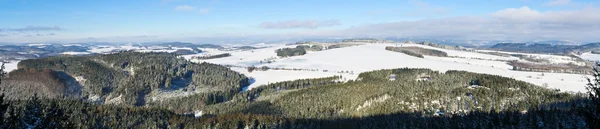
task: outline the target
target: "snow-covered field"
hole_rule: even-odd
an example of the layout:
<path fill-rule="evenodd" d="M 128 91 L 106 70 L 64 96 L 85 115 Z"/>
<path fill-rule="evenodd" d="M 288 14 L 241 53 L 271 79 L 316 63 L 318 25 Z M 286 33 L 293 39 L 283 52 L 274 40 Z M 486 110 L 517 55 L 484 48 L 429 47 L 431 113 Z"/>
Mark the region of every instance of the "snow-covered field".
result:
<path fill-rule="evenodd" d="M 586 52 L 588 53 L 584 53 L 581 55 L 579 57 L 586 60 L 595 61 L 600 61 L 600 54 L 593 54 L 590 52 Z"/>
<path fill-rule="evenodd" d="M 407 67 L 410 68 L 427 68 L 443 72 L 450 70 L 463 70 L 472 72 L 499 75 L 516 79 L 532 83 L 541 86 L 546 85 L 550 88 L 557 88 L 563 91 L 570 91 L 581 92 L 585 91 L 585 80 L 584 75 L 575 74 L 553 73 L 547 73 L 533 72 L 511 71 L 509 66 L 500 61 L 481 60 L 471 59 L 469 58 L 480 58 L 496 60 L 512 60 L 514 57 L 506 57 L 469 52 L 449 50 L 414 44 L 367 44 L 363 45 L 307 53 L 306 55 L 286 58 L 278 58 L 274 50 L 285 47 L 295 47 L 281 45 L 273 47 L 248 51 L 231 51 L 232 56 L 228 57 L 209 60 L 203 60 L 211 63 L 244 66 L 264 66 L 280 68 L 320 69 L 317 71 L 281 71 L 277 70 L 259 71 L 248 73 L 246 69 L 240 68 L 231 68 L 234 70 L 245 74 L 255 79 L 255 81 L 250 88 L 274 82 L 292 80 L 306 78 L 313 78 L 340 75 L 349 79 L 355 79 L 359 73 L 373 70 L 399 68 Z M 445 51 L 451 56 L 464 57 L 468 59 L 433 57 L 427 56 L 424 58 L 419 58 L 396 52 L 386 51 L 385 46 L 396 46 L 409 45 Z M 268 58 L 274 59 L 274 63 L 260 63 Z M 355 74 L 345 73 L 338 73 L 338 71 L 349 71 Z"/>
<path fill-rule="evenodd" d="M 13 70 L 16 70 L 17 68 L 17 64 L 21 61 L 9 61 L 9 63 L 5 63 L 5 70 L 3 71 L 9 72 Z"/>
<path fill-rule="evenodd" d="M 446 52 L 448 55 L 449 56 L 454 56 L 468 58 L 478 58 L 492 60 L 506 60 L 504 61 L 513 60 L 517 60 L 520 58 L 514 57 L 506 57 L 479 53 L 462 51 L 452 50 L 445 49 L 428 46 L 424 45 L 416 44 L 398 44 L 394 46 L 399 46 L 403 47 L 412 46 L 420 47 L 430 49 L 438 50 Z M 395 44 L 387 44 L 390 45 L 390 46 Z"/>
<path fill-rule="evenodd" d="M 122 46 L 100 46 L 92 47 L 90 51 L 89 49 L 88 52 L 93 53 L 109 53 L 115 51 L 124 51 L 133 50 L 139 52 L 170 52 L 168 53 L 174 52 L 178 50 L 192 50 L 192 48 L 186 47 L 172 47 L 156 46 L 146 47 L 142 46 L 124 45 Z"/>
<path fill-rule="evenodd" d="M 222 51 L 217 49 L 209 48 L 198 48 L 203 51 L 202 52 L 202 53 L 188 55 L 184 55 L 181 57 L 183 57 L 188 60 L 189 60 L 194 56 L 201 56 L 214 55 L 226 53 L 231 52 L 233 51 Z"/>
<path fill-rule="evenodd" d="M 478 50 L 476 51 L 485 52 L 496 52 L 510 54 L 519 54 L 528 56 L 532 58 L 538 59 L 542 59 L 550 61 L 552 63 L 559 64 L 563 64 L 570 63 L 580 65 L 584 65 L 586 64 L 582 62 L 578 62 L 576 58 L 565 56 L 557 55 L 539 54 L 526 53 L 512 52 L 499 51 L 491 50 Z M 519 58 L 514 57 L 517 59 Z"/>
<path fill-rule="evenodd" d="M 64 52 L 60 54 L 67 55 L 86 55 L 91 53 L 88 52 Z"/>

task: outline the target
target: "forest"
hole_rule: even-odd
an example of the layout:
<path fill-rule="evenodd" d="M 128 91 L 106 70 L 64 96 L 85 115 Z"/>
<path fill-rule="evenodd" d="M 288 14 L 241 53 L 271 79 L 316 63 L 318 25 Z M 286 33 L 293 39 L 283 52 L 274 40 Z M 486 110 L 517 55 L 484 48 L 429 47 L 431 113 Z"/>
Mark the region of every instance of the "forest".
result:
<path fill-rule="evenodd" d="M 148 94 L 153 92 L 178 90 L 183 88 L 190 89 L 197 89 L 197 92 L 207 94 L 198 97 L 195 99 L 209 101 L 215 98 L 208 98 L 211 97 L 227 98 L 240 91 L 242 87 L 248 85 L 248 78 L 245 76 L 220 65 L 205 63 L 197 64 L 178 57 L 176 54 L 164 53 L 150 53 L 123 52 L 116 54 L 85 56 L 64 56 L 25 60 L 21 61 L 18 65 L 19 69 L 9 73 L 6 79 L 7 83 L 0 85 L 5 89 L 5 93 L 15 99 L 26 98 L 22 96 L 30 96 L 37 93 L 41 97 L 51 97 L 70 96 L 75 99 L 85 99 L 99 103 L 111 101 L 128 105 L 142 106 L 147 104 Z M 55 91 L 51 93 L 43 93 L 46 91 Z"/>
<path fill-rule="evenodd" d="M 246 91 L 231 89 L 241 82 L 233 79 L 238 77 L 243 81 L 243 75 L 231 73 L 223 80 L 216 78 L 194 80 L 193 83 L 213 86 L 207 89 L 218 88 L 225 90 L 209 90 L 192 95 L 161 102 L 148 102 L 143 106 L 132 104 L 102 104 L 66 96 L 51 96 L 61 91 L 51 91 L 47 94 L 36 93 L 16 99 L 10 99 L 18 92 L 5 92 L 0 98 L 0 113 L 4 114 L 0 119 L 0 128 L 600 128 L 600 97 L 600 72 L 596 69 L 589 80 L 588 93 L 569 93 L 548 89 L 525 82 L 496 75 L 481 74 L 462 71 L 452 71 L 440 72 L 427 69 L 399 68 L 379 70 L 361 73 L 356 80 L 343 82 L 339 76 L 288 81 L 268 84 Z M 9 88 L 22 78 L 38 78 L 41 86 L 32 86 L 28 88 L 38 88 L 59 87 L 65 84 L 58 73 L 73 74 L 84 74 L 86 70 L 76 70 L 68 59 L 87 60 L 99 63 L 104 70 L 127 69 L 132 66 L 150 69 L 152 65 L 143 65 L 145 61 L 128 59 L 128 54 L 145 57 L 150 60 L 161 57 L 172 57 L 168 53 L 123 53 L 114 55 L 80 57 L 64 57 L 35 61 L 44 63 L 27 62 L 19 65 L 21 70 L 6 75 L 2 71 L 0 83 L 3 89 Z M 227 68 L 209 64 L 190 64 L 212 68 L 200 70 L 206 76 L 227 71 Z M 152 74 L 135 70 L 127 75 L 136 77 L 140 74 Z M 111 88 L 116 92 L 125 87 L 137 87 L 133 84 Z M 194 74 L 201 74 L 186 66 L 173 72 L 186 68 Z M 152 84 L 147 84 L 148 88 L 152 90 Z M 218 86 L 232 84 L 232 87 Z M 88 81 L 93 81 L 91 77 L 86 77 Z M 192 115 L 191 111 L 201 111 Z M 114 75 L 106 80 L 115 79 Z M 87 67 L 94 65 L 83 65 Z"/>
<path fill-rule="evenodd" d="M 424 58 L 424 55 L 433 56 L 444 57 L 448 57 L 448 54 L 442 51 L 432 49 L 428 49 L 419 47 L 395 47 L 389 46 L 385 48 L 385 49 L 389 51 L 400 52 L 408 55 L 417 57 L 422 58 Z"/>
<path fill-rule="evenodd" d="M 225 53 L 221 54 L 212 55 L 200 56 L 195 56 L 191 57 L 194 59 L 205 60 L 211 59 L 222 58 L 231 56 L 231 54 L 229 53 Z"/>
<path fill-rule="evenodd" d="M 278 49 L 275 51 L 277 54 L 277 56 L 281 57 L 285 57 L 298 56 L 306 54 L 306 52 L 305 48 L 301 46 L 298 46 L 294 48 L 284 48 Z"/>

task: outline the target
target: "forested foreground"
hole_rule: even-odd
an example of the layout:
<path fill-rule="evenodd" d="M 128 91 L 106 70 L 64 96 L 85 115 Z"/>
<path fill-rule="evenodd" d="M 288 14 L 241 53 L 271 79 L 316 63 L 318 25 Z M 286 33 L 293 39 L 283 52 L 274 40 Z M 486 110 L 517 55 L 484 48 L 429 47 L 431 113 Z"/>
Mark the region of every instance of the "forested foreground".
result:
<path fill-rule="evenodd" d="M 83 99 L 99 103 L 112 103 L 122 105 L 144 106 L 153 100 L 149 94 L 156 92 L 187 91 L 196 93 L 196 99 L 203 103 L 209 103 L 217 99 L 228 100 L 235 94 L 241 91 L 242 87 L 246 86 L 250 83 L 246 76 L 219 65 L 207 63 L 193 63 L 170 53 L 150 53 L 123 52 L 115 54 L 84 56 L 64 56 L 25 60 L 21 61 L 18 65 L 19 69 L 9 73 L 1 86 L 9 99 L 21 99 L 30 97 L 35 93 L 44 98 L 55 98 L 65 96 L 74 99 Z"/>
<path fill-rule="evenodd" d="M 36 95 L 20 99 L 8 99 L 8 95 L 0 97 L 1 128 L 600 128 L 599 98 L 596 93 L 600 93 L 598 70 L 590 81 L 589 94 L 561 92 L 544 88 L 520 81 L 495 75 L 480 74 L 461 71 L 449 71 L 442 73 L 426 69 L 402 69 L 380 70 L 362 73 L 357 80 L 342 83 L 339 76 L 289 81 L 269 84 L 247 91 L 234 93 L 231 97 L 208 103 L 195 103 L 201 101 L 193 96 L 182 97 L 161 104 L 151 103 L 141 106 L 122 104 L 99 104 L 66 96 L 49 98 Z M 176 110 L 201 110 L 200 118 L 184 114 Z M 52 80 L 51 71 L 32 71 Z M 3 87 L 7 79 L 0 77 Z M 221 91 L 206 91 L 210 93 Z"/>

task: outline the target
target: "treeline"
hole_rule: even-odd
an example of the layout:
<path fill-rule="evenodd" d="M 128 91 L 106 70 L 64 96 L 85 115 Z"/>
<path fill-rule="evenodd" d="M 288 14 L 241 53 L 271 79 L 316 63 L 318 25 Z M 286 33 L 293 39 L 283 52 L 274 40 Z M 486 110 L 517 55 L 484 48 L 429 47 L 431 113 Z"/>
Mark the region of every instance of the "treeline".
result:
<path fill-rule="evenodd" d="M 543 110 L 532 109 L 526 113 L 512 111 L 504 112 L 473 112 L 467 115 L 454 115 L 435 117 L 421 117 L 422 112 L 404 113 L 395 113 L 362 117 L 331 119 L 310 119 L 254 114 L 244 114 L 238 113 L 198 118 L 193 118 L 192 116 L 178 115 L 166 110 L 140 107 L 121 107 L 106 105 L 96 105 L 78 101 L 62 100 L 51 100 L 31 98 L 23 101 L 1 101 L 0 111 L 3 115 L 0 120 L 0 128 L 240 128 L 250 128 L 254 129 L 267 128 L 283 128 L 287 129 L 296 128 L 300 129 L 307 128 L 343 128 L 347 129 L 356 128 L 593 128 L 598 127 L 591 117 L 584 117 L 585 109 L 569 110 L 561 110 L 557 109 Z"/>
<path fill-rule="evenodd" d="M 49 69 L 45 69 L 41 70 L 33 69 L 25 70 L 27 69 L 19 69 L 10 73 L 4 80 L 2 84 L 0 84 L 0 90 L 4 91 L 7 96 L 7 98 L 11 99 L 28 98 L 36 93 L 50 98 L 64 97 L 65 93 L 67 92 L 68 88 L 62 81 L 61 77 L 59 77 L 60 73 L 56 71 Z"/>
<path fill-rule="evenodd" d="M 497 112 L 528 112 L 533 108 L 540 108 L 545 110 L 556 109 L 569 109 L 588 105 L 582 94 L 571 94 L 543 88 L 535 85 L 509 78 L 493 75 L 479 74 L 461 71 L 450 71 L 442 73 L 425 69 L 394 69 L 369 72 L 360 74 L 358 80 L 344 83 L 335 83 L 331 85 L 313 86 L 301 89 L 287 89 L 283 87 L 274 85 L 267 89 L 255 89 L 244 92 L 230 103 L 222 103 L 208 106 L 202 109 L 208 114 L 248 113 L 310 119 L 337 119 L 383 115 L 394 113 L 419 113 L 420 117 L 448 116 L 457 115 L 466 115 L 476 112 L 486 113 Z M 391 81 L 389 78 L 391 74 L 396 75 L 396 80 Z M 429 76 L 429 80 L 418 79 L 424 75 Z M 293 83 L 289 86 L 300 86 L 304 83 Z"/>
<path fill-rule="evenodd" d="M 307 51 L 320 51 L 326 49 L 321 45 L 309 45 L 311 46 L 307 45 L 299 45 L 295 48 L 301 48 Z"/>
<path fill-rule="evenodd" d="M 306 50 L 301 46 L 298 46 L 294 48 L 284 48 L 278 49 L 275 51 L 277 54 L 277 56 L 282 57 L 286 57 L 297 56 L 306 54 Z"/>
<path fill-rule="evenodd" d="M 434 56 L 443 57 L 448 57 L 447 53 L 446 53 L 442 51 L 431 49 L 427 49 L 419 47 L 397 47 L 387 46 L 385 49 L 390 51 L 399 52 L 409 55 L 421 58 L 424 58 L 424 55 Z"/>
<path fill-rule="evenodd" d="M 192 57 L 193 59 L 206 60 L 211 59 L 222 58 L 231 56 L 231 54 L 229 53 L 225 53 L 221 54 L 214 55 L 200 56 L 196 56 Z"/>
<path fill-rule="evenodd" d="M 588 74 L 592 73 L 591 67 L 587 66 L 581 66 L 569 63 L 570 64 L 545 64 L 531 63 L 519 61 L 508 61 L 508 65 L 514 66 L 512 70 L 525 71 L 545 72 L 560 73 L 569 73 L 584 74 Z"/>
<path fill-rule="evenodd" d="M 591 43 L 580 45 L 557 45 L 551 44 L 535 43 L 531 44 L 523 43 L 499 43 L 489 47 L 490 49 L 506 51 L 514 52 L 535 53 L 546 53 L 553 54 L 568 55 L 572 52 L 576 53 L 580 53 L 592 51 L 596 50 L 600 47 L 600 43 Z"/>

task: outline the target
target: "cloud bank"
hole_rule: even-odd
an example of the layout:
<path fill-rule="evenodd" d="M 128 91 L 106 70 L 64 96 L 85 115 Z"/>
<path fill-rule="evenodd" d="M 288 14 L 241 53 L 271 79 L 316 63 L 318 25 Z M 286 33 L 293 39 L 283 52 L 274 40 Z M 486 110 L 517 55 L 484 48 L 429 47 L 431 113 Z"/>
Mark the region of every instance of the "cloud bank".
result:
<path fill-rule="evenodd" d="M 589 7 L 576 10 L 550 11 L 546 11 L 542 12 L 534 10 L 526 6 L 518 8 L 507 8 L 490 14 L 478 16 L 469 16 L 451 17 L 432 19 L 426 19 L 411 21 L 404 21 L 361 25 L 341 30 L 315 31 L 298 32 L 298 34 L 324 35 L 335 36 L 379 36 L 384 37 L 388 36 L 401 37 L 419 37 L 434 38 L 455 39 L 486 40 L 564 40 L 587 41 L 600 41 L 600 14 L 600 8 L 595 8 Z"/>
<path fill-rule="evenodd" d="M 56 26 L 25 26 L 27 27 L 19 28 L 0 28 L 0 32 L 29 32 L 46 31 L 57 31 L 64 30 L 60 27 Z"/>

